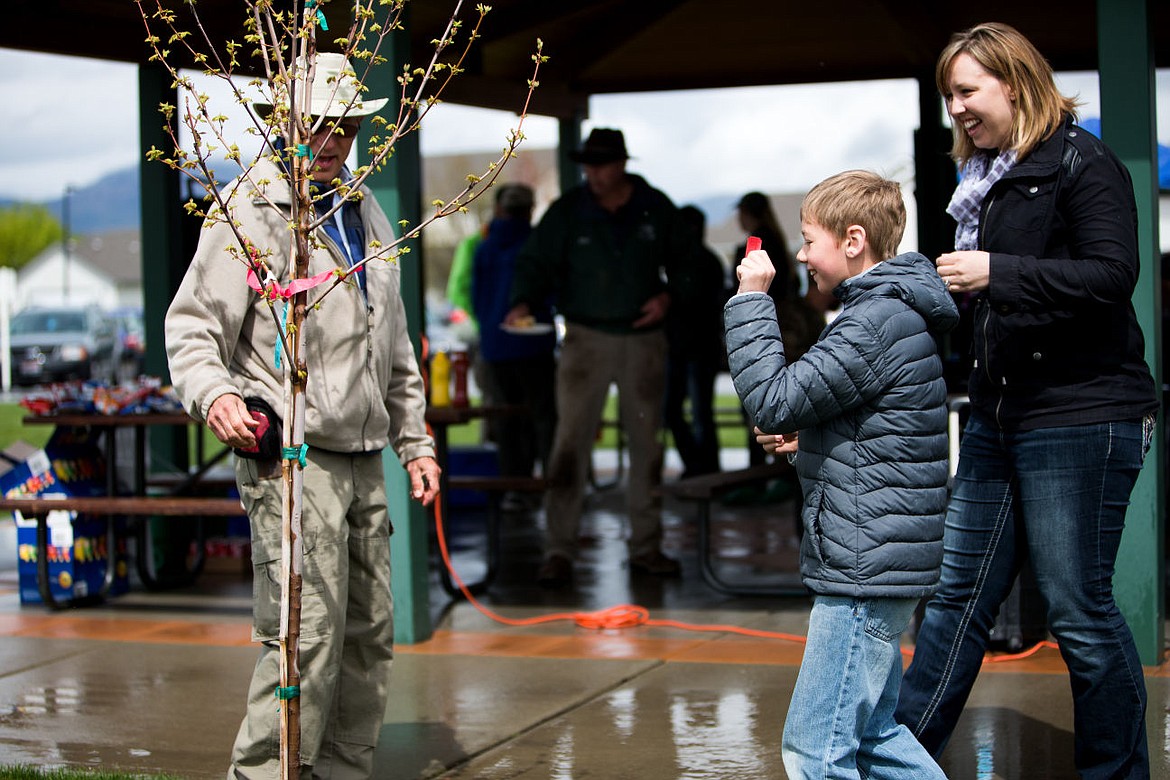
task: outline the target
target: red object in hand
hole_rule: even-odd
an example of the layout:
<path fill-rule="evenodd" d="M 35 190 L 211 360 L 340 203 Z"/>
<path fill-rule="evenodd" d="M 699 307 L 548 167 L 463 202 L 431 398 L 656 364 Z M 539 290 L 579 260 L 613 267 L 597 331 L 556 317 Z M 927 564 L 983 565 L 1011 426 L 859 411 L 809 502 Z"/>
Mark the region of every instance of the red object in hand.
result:
<path fill-rule="evenodd" d="M 752 252 L 762 248 L 762 239 L 756 236 L 749 236 L 746 241 L 745 256 Z"/>
<path fill-rule="evenodd" d="M 249 452 L 258 453 L 260 440 L 270 427 L 270 421 L 266 414 L 255 410 L 249 410 L 253 418 L 260 423 L 253 432 L 255 439 L 257 443 L 253 447 L 244 449 L 242 448 L 244 452 Z"/>

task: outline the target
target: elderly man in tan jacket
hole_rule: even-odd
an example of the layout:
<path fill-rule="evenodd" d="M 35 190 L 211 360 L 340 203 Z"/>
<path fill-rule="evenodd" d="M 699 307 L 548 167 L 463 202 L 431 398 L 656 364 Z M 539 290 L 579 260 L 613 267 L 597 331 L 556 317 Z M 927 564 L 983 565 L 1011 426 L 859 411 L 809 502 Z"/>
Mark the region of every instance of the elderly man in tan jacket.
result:
<path fill-rule="evenodd" d="M 426 426 L 424 385 L 408 333 L 398 264 L 377 261 L 366 265 L 356 280 L 320 297 L 327 284 L 308 291 L 311 312 L 305 322 L 306 358 L 310 373 L 306 396 L 303 537 L 303 606 L 299 649 L 302 777 L 368 778 L 387 700 L 393 633 L 388 512 L 382 465 L 382 450 L 390 445 L 409 473 L 413 497 L 428 505 L 437 493 L 439 470 Z M 197 252 L 166 316 L 166 345 L 173 382 L 190 414 L 205 422 L 222 443 L 244 450 L 256 447 L 259 419 L 252 411 L 260 401 L 281 410 L 287 357 L 277 351 L 277 332 L 270 306 L 247 284 L 236 232 L 224 221 L 209 221 L 202 233 Z M 279 770 L 278 698 L 280 654 L 276 642 L 279 627 L 282 482 L 278 455 L 270 459 L 236 458 L 236 478 L 252 530 L 254 640 L 263 644 L 249 690 L 247 710 L 232 753 L 229 778 L 274 778 Z M 312 115 L 335 118 L 313 135 L 314 180 L 328 190 L 330 182 L 341 177 L 362 116 L 377 112 L 387 100 L 361 100 L 351 70 L 341 55 L 321 53 L 313 86 Z M 289 182 L 274 163 L 262 159 L 242 180 L 227 187 L 238 231 L 261 253 L 269 253 L 273 273 L 284 284 L 289 278 Z M 308 274 L 347 268 L 364 257 L 371 243 L 393 241 L 392 225 L 367 190 L 362 198 L 347 200 L 333 224 L 318 235 Z"/>

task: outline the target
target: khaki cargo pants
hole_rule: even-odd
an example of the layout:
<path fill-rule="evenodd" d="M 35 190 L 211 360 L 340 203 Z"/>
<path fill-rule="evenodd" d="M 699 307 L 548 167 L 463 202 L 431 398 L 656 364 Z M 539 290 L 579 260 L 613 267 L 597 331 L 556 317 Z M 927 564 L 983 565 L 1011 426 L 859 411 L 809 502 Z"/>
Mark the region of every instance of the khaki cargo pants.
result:
<path fill-rule="evenodd" d="M 301 758 L 303 778 L 370 778 L 374 751 L 387 704 L 393 633 L 388 516 L 381 453 L 349 455 L 309 449 L 304 474 L 303 537 L 304 541 L 301 637 L 299 645 Z M 236 479 L 251 526 L 253 568 L 253 640 L 263 643 L 248 692 L 247 711 L 233 749 L 229 778 L 276 778 L 279 774 L 279 715 L 275 690 L 279 683 L 280 566 L 282 481 L 277 466 L 237 458 Z"/>
<path fill-rule="evenodd" d="M 625 502 L 631 528 L 627 541 L 631 557 L 659 549 L 661 541 L 661 508 L 653 493 L 660 479 L 662 453 L 658 438 L 662 427 L 662 410 L 665 387 L 666 338 L 662 330 L 615 335 L 570 322 L 562 346 L 556 380 L 558 419 L 549 468 L 550 488 L 545 496 L 546 532 L 545 555 L 561 555 L 571 559 L 576 555 L 581 514 L 592 451 L 611 383 L 617 385 L 620 420 L 629 444 L 629 468 Z"/>

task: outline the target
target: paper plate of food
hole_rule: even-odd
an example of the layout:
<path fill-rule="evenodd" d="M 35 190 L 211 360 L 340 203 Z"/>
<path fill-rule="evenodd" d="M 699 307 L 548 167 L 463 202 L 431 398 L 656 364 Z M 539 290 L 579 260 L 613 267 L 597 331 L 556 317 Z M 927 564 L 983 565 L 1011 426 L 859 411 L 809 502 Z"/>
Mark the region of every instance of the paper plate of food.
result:
<path fill-rule="evenodd" d="M 500 328 L 508 333 L 516 335 L 544 335 L 552 332 L 554 328 L 552 323 L 536 321 L 534 317 L 526 316 L 517 319 L 514 324 L 501 323 Z"/>

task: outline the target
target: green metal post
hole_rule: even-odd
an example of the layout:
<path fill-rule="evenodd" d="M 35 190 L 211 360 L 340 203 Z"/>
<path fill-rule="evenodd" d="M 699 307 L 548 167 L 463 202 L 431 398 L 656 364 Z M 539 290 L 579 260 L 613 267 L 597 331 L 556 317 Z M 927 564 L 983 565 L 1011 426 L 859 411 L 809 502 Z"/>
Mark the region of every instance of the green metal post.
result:
<path fill-rule="evenodd" d="M 171 76 L 157 64 L 146 64 L 139 67 L 139 114 L 140 144 L 144 157 L 140 162 L 142 272 L 146 344 L 145 373 L 169 380 L 163 334 L 164 316 L 189 259 L 181 257 L 180 193 L 178 174 L 162 163 L 145 161 L 145 152 L 153 146 L 168 152 L 174 147 L 165 130 L 166 121 L 157 108 L 162 103 L 175 104 L 176 98 Z"/>
<path fill-rule="evenodd" d="M 559 134 L 557 156 L 557 161 L 561 192 L 566 192 L 580 183 L 582 179 L 581 170 L 579 164 L 570 159 L 569 154 L 580 146 L 581 140 L 581 125 L 583 117 L 579 114 L 569 118 L 561 118 L 558 123 L 558 130 Z"/>
<path fill-rule="evenodd" d="M 183 238 L 183 213 L 180 206 L 179 174 L 160 162 L 146 161 L 145 154 L 152 146 L 169 152 L 174 145 L 166 130 L 166 120 L 158 110 L 161 103 L 176 104 L 176 92 L 172 77 L 157 62 L 139 65 L 139 126 L 142 155 L 139 165 L 141 196 L 141 231 L 144 329 L 146 340 L 144 371 L 147 375 L 160 377 L 166 385 L 170 382 L 164 343 L 164 324 L 165 314 L 190 260 Z M 149 519 L 153 549 L 139 551 L 139 555 L 154 554 L 160 569 L 185 569 L 184 562 L 193 537 L 192 529 L 187 525 Z M 148 433 L 150 470 L 186 469 L 189 464 L 187 427 L 151 426 Z"/>
<path fill-rule="evenodd" d="M 390 447 L 384 453 L 386 485 L 394 531 L 391 539 L 392 561 L 392 588 L 395 606 L 395 641 L 406 645 L 426 641 L 432 634 L 429 599 L 429 549 L 428 520 L 430 513 L 410 498 L 408 476 Z M 377 200 L 394 224 L 404 219 L 411 225 L 418 225 L 421 213 L 421 159 L 418 136 L 416 132 L 400 141 L 390 162 L 367 180 Z M 416 354 L 420 354 L 420 337 L 424 327 L 424 278 L 421 240 L 408 241 L 410 252 L 399 259 L 407 317 Z M 401 92 L 396 78 L 410 58 L 409 36 L 398 30 L 389 41 L 389 49 L 381 52 L 390 61 L 373 69 L 366 83 L 369 96 L 395 96 Z M 369 137 L 379 129 L 369 121 L 363 124 L 356 147 L 360 153 L 368 147 Z M 385 111 L 397 111 L 394 99 Z"/>
<path fill-rule="evenodd" d="M 943 120 L 942 103 L 934 81 L 933 70 L 918 76 L 920 118 L 919 127 L 914 135 L 915 175 L 915 200 L 918 214 L 917 225 L 918 251 L 931 258 L 953 249 L 955 223 L 945 210 L 957 182 L 956 166 L 949 154 L 952 143 L 952 133 Z"/>
<path fill-rule="evenodd" d="M 942 102 L 935 84 L 934 73 L 932 69 L 921 72 L 917 79 L 919 98 L 919 126 L 914 135 L 915 183 L 915 201 L 917 209 L 917 250 L 932 259 L 953 248 L 955 223 L 945 210 L 957 182 L 956 165 L 949 155 L 952 144 L 952 133 L 943 120 Z M 970 338 L 969 318 L 964 318 L 962 325 L 941 337 L 940 346 L 944 363 L 944 376 L 950 393 L 965 394 L 970 370 L 969 342 Z"/>
<path fill-rule="evenodd" d="M 1133 179 L 1137 204 L 1141 271 L 1133 302 L 1146 339 L 1146 359 L 1155 373 L 1156 386 L 1161 389 L 1160 342 L 1161 318 L 1157 188 L 1154 50 L 1150 8 L 1146 0 L 1097 0 L 1102 136 L 1128 167 Z M 1164 441 L 1161 420 L 1142 472 L 1132 494 L 1114 580 L 1115 596 L 1134 634 L 1143 664 L 1156 665 L 1162 661 L 1164 638 L 1164 544 L 1165 490 L 1160 443 Z"/>

